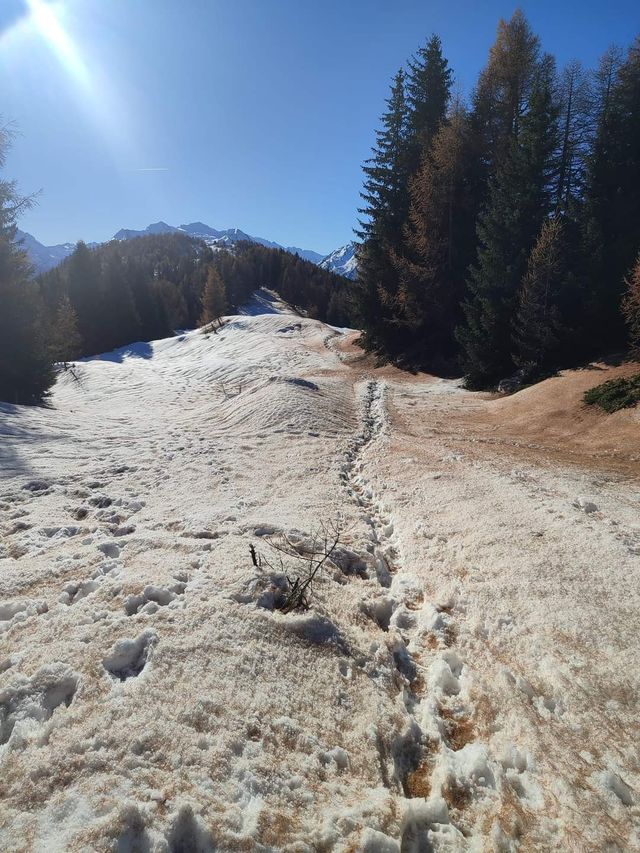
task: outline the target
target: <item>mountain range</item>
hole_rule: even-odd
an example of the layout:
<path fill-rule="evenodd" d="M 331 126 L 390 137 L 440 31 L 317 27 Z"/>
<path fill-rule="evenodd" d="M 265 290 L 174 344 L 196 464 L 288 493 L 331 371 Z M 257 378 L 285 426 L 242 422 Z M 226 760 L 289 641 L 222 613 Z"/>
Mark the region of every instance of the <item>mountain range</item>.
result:
<path fill-rule="evenodd" d="M 277 243 L 261 237 L 252 236 L 237 228 L 219 230 L 201 222 L 195 222 L 174 227 L 160 220 L 140 230 L 122 228 L 111 239 L 127 240 L 146 235 L 169 233 L 185 233 L 192 237 L 203 240 L 209 245 L 223 246 L 245 241 L 252 242 L 271 248 L 282 249 L 348 278 L 355 278 L 354 244 L 350 243 L 325 256 L 310 249 L 303 249 L 292 246 L 285 247 Z M 66 243 L 46 247 L 29 233 L 18 230 L 16 240 L 20 241 L 37 272 L 44 272 L 56 266 L 75 250 L 75 243 Z"/>

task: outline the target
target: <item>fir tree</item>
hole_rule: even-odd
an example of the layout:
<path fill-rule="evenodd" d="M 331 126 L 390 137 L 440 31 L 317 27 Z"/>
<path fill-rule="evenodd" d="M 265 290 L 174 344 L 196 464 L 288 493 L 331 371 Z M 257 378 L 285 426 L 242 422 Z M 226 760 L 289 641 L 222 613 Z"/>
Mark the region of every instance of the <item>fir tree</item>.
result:
<path fill-rule="evenodd" d="M 538 239 L 531 252 L 519 294 L 517 312 L 514 324 L 514 362 L 525 374 L 528 380 L 536 379 L 547 373 L 557 364 L 562 340 L 566 333 L 559 308 L 560 296 L 564 281 L 566 252 L 563 240 L 563 228 L 559 219 L 553 218 L 543 223 Z"/>
<path fill-rule="evenodd" d="M 227 308 L 227 302 L 225 285 L 218 271 L 212 264 L 208 271 L 206 283 L 202 301 L 201 325 L 205 325 L 219 322 Z"/>
<path fill-rule="evenodd" d="M 81 356 L 83 349 L 83 342 L 79 331 L 77 315 L 67 294 L 63 294 L 59 302 L 50 336 L 51 354 L 54 361 L 64 363 L 75 360 Z"/>
<path fill-rule="evenodd" d="M 362 197 L 366 204 L 359 212 L 364 215 L 357 233 L 363 242 L 358 253 L 357 307 L 369 345 L 385 350 L 394 347 L 397 331 L 394 321 L 394 307 L 397 291 L 397 282 L 391 253 L 400 251 L 408 207 L 407 110 L 404 73 L 401 69 L 394 78 L 387 111 L 382 118 L 382 129 L 376 132 L 377 142 L 372 156 L 363 167 L 365 181 Z"/>
<path fill-rule="evenodd" d="M 556 212 L 565 216 L 575 215 L 576 202 L 581 198 L 584 187 L 584 166 L 587 154 L 592 121 L 591 109 L 592 93 L 588 78 L 579 62 L 573 60 L 565 67 L 559 80 L 560 130 L 560 145 L 558 155 L 558 175 L 556 193 Z"/>
<path fill-rule="evenodd" d="M 599 350 L 610 350 L 625 346 L 626 332 L 620 309 L 624 288 L 624 276 L 634 262 L 640 243 L 640 82 L 640 38 L 636 38 L 624 61 L 617 50 L 610 50 L 603 59 L 597 77 L 598 104 L 596 138 L 588 166 L 585 212 L 585 256 L 588 260 L 587 271 L 589 281 L 588 310 L 588 335 Z"/>
<path fill-rule="evenodd" d="M 623 302 L 623 314 L 628 328 L 632 349 L 636 356 L 640 356 L 640 253 L 629 275 L 626 280 L 627 291 Z"/>
<path fill-rule="evenodd" d="M 448 121 L 441 125 L 430 149 L 425 152 L 421 168 L 411 182 L 409 220 L 405 230 L 404 254 L 395 258 L 400 280 L 398 303 L 399 322 L 406 326 L 408 334 L 405 347 L 411 349 L 416 361 L 423 363 L 437 356 L 444 358 L 451 355 L 454 348 L 453 331 L 459 320 L 458 309 L 461 298 L 465 271 L 471 259 L 468 252 L 469 230 L 474 226 L 468 214 L 465 179 L 467 134 L 466 112 L 460 103 L 456 103 Z"/>
<path fill-rule="evenodd" d="M 516 306 L 516 295 L 525 271 L 526 261 L 544 220 L 551 210 L 554 172 L 553 154 L 557 143 L 557 110 L 553 103 L 550 67 L 543 64 L 537 78 L 537 83 L 531 94 L 528 112 L 522 117 L 519 138 L 512 137 L 510 154 L 491 183 L 487 205 L 478 222 L 479 249 L 477 262 L 471 271 L 468 283 L 469 296 L 464 305 L 466 324 L 458 331 L 458 338 L 463 348 L 463 356 L 469 387 L 485 387 L 508 375 L 513 369 L 511 330 Z"/>
<path fill-rule="evenodd" d="M 85 344 L 87 354 L 94 354 L 107 349 L 103 328 L 104 304 L 99 259 L 99 255 L 89 249 L 83 241 L 79 241 L 74 251 L 67 261 L 65 268 L 66 287 L 71 302 L 77 314 L 80 333 Z"/>
<path fill-rule="evenodd" d="M 31 206 L 33 200 L 19 195 L 13 182 L 0 179 L 0 400 L 18 403 L 40 402 L 53 381 L 53 372 L 42 322 L 43 305 L 31 278 L 31 269 L 24 252 L 15 242 L 17 216 Z M 0 168 L 4 166 L 13 135 L 10 127 L 0 127 Z"/>
<path fill-rule="evenodd" d="M 409 68 L 406 81 L 406 98 L 409 112 L 408 125 L 408 172 L 411 176 L 417 172 L 424 152 L 428 150 L 446 115 L 451 93 L 453 74 L 442 52 L 441 38 L 434 34 L 425 45 L 408 64 Z"/>

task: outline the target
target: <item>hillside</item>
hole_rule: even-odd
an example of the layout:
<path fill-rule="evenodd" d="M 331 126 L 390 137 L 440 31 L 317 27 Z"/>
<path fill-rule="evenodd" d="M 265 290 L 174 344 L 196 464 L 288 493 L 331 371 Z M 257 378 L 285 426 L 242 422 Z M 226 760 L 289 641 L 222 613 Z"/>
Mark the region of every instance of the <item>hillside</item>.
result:
<path fill-rule="evenodd" d="M 603 421 L 597 446 L 626 453 L 624 473 L 571 438 L 572 460 L 539 452 L 523 454 L 515 439 L 537 443 L 545 420 L 560 425 L 544 441 L 563 444 L 568 428 L 550 414 L 571 385 L 572 407 L 591 376 L 575 372 L 503 400 L 465 391 L 455 382 L 378 367 L 353 344 L 357 334 L 301 317 L 264 291 L 216 334 L 193 332 L 96 356 L 60 375 L 47 410 L 0 405 L 0 763 L 3 851 L 307 851 L 638 850 L 640 777 L 635 746 L 639 665 L 640 463 L 627 442 L 638 411 Z M 274 606 L 300 565 L 269 546 L 267 539 L 306 555 L 335 523 L 341 540 L 320 574 L 307 611 L 280 612 Z"/>

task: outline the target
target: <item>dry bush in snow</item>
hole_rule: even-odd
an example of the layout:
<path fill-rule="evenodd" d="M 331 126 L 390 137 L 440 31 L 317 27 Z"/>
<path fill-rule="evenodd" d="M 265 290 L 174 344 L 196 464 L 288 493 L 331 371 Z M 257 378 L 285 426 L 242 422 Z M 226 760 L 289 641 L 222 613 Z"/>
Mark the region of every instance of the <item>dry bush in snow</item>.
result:
<path fill-rule="evenodd" d="M 298 609 L 309 610 L 314 583 L 338 547 L 344 530 L 344 522 L 339 517 L 336 521 L 322 522 L 316 534 L 310 537 L 295 533 L 282 533 L 267 537 L 265 541 L 272 553 L 270 559 L 263 553 L 257 552 L 254 546 L 250 546 L 252 561 L 257 568 L 267 567 L 273 572 L 287 578 L 287 587 L 281 590 L 274 606 L 284 614 Z"/>

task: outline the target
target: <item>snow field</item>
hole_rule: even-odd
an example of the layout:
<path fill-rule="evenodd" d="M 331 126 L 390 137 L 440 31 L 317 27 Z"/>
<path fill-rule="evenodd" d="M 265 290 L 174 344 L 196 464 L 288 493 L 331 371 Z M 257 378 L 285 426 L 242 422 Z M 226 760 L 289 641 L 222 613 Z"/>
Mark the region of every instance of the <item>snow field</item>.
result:
<path fill-rule="evenodd" d="M 3 408 L 0 501 L 0 826 L 5 850 L 390 851 L 461 850 L 638 849 L 639 758 L 633 736 L 637 685 L 637 488 L 594 481 L 589 474 L 528 467 L 472 452 L 463 435 L 447 433 L 447 413 L 477 400 L 454 383 L 363 372 L 340 349 L 341 331 L 290 314 L 262 292 L 244 316 L 232 317 L 216 335 L 193 332 L 86 360 L 59 378 L 50 411 Z M 268 539 L 285 533 L 304 553 L 322 523 L 341 517 L 345 529 L 340 544 L 321 574 L 308 612 L 282 614 L 273 609 L 282 578 L 277 571 L 252 566 L 248 545 L 268 556 Z"/>

